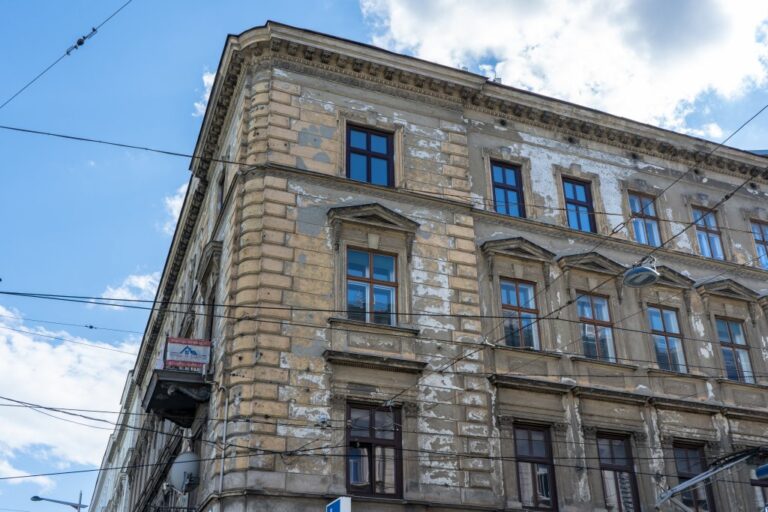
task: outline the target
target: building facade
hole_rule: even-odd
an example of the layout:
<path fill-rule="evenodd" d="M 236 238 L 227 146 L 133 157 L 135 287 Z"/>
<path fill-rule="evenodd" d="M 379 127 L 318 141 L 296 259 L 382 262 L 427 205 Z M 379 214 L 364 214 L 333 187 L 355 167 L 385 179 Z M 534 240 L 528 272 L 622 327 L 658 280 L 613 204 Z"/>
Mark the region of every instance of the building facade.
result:
<path fill-rule="evenodd" d="M 768 175 L 765 158 L 494 83 L 484 77 L 332 37 L 271 22 L 227 40 L 195 152 L 190 185 L 137 361 L 122 401 L 138 420 L 118 427 L 104 462 L 124 461 L 123 480 L 102 471 L 94 500 L 98 512 L 190 509 L 210 511 L 314 511 L 338 496 L 352 496 L 353 510 L 380 511 L 516 510 L 605 511 L 653 510 L 657 495 L 731 453 L 768 443 Z M 692 510 L 756 511 L 766 504 L 767 490 L 751 484 L 750 466 L 744 464 L 677 498 Z M 197 372 L 169 369 L 168 338 L 211 340 L 210 362 Z M 189 450 L 200 458 L 199 476 L 181 490 L 169 485 L 169 468 L 176 455 Z M 622 285 L 623 272 L 652 255 L 661 278 L 651 286 L 635 289 Z"/>

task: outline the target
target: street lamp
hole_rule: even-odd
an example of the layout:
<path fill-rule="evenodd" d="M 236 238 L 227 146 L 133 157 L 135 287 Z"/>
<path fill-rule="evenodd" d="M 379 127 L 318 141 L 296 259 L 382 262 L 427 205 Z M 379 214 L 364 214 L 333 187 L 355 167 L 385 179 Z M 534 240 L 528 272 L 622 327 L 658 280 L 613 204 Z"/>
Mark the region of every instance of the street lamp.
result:
<path fill-rule="evenodd" d="M 38 496 L 32 496 L 30 501 L 46 501 L 60 504 L 72 507 L 78 512 L 80 512 L 80 510 L 88 507 L 88 505 L 82 505 L 82 491 L 80 491 L 78 503 L 64 501 L 46 498 Z"/>

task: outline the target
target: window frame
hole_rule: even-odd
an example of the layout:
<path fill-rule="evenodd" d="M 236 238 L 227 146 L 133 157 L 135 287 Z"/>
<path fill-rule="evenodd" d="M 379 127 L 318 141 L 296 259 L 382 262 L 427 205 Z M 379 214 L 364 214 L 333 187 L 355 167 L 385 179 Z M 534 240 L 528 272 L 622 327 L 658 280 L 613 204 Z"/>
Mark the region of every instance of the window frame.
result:
<path fill-rule="evenodd" d="M 587 180 L 580 179 L 569 176 L 561 176 L 562 185 L 562 192 L 564 200 L 566 224 L 569 228 L 577 231 L 598 234 L 598 229 L 594 205 L 594 196 L 592 192 L 592 182 Z M 589 230 L 581 229 L 581 225 L 580 220 L 578 228 L 571 225 L 569 220 L 568 209 L 569 203 L 576 206 L 586 207 L 589 221 Z M 580 201 L 576 199 L 569 199 L 565 189 L 566 183 L 570 183 L 574 185 L 584 186 L 586 195 L 586 201 Z"/>
<path fill-rule="evenodd" d="M 673 443 L 672 449 L 673 451 L 673 458 L 675 465 L 675 474 L 679 484 L 689 480 L 699 474 L 693 473 L 681 472 L 678 457 L 678 449 L 683 450 L 696 451 L 698 455 L 698 461 L 701 466 L 703 472 L 707 470 L 708 466 L 703 446 L 689 443 Z M 698 496 L 702 490 L 701 486 L 705 487 L 703 488 L 708 508 L 707 512 L 716 512 L 715 503 L 712 491 L 711 483 L 707 481 L 683 493 L 695 493 L 694 496 Z M 700 509 L 694 504 L 693 512 L 698 512 Z M 686 461 L 694 460 L 687 456 Z"/>
<path fill-rule="evenodd" d="M 402 498 L 403 492 L 402 422 L 402 407 L 384 407 L 377 405 L 352 401 L 346 403 L 345 421 L 346 425 L 345 432 L 345 483 L 347 492 L 356 496 L 366 496 L 390 498 Z M 384 411 L 393 413 L 394 435 L 392 440 L 373 437 L 352 436 L 352 409 L 363 409 L 369 411 L 369 435 L 375 424 L 375 412 Z M 381 446 L 395 449 L 395 493 L 391 494 L 375 492 L 375 450 L 376 446 Z M 369 468 L 369 492 L 362 492 L 358 489 L 351 488 L 349 464 L 351 458 L 350 449 L 352 443 L 370 445 Z"/>
<path fill-rule="evenodd" d="M 354 320 L 350 316 L 348 283 L 351 281 L 368 284 L 368 300 L 367 305 L 370 310 L 365 310 L 366 318 L 365 323 L 373 325 L 394 326 L 399 325 L 399 296 L 400 290 L 398 262 L 399 255 L 395 253 L 351 245 L 347 245 L 345 249 L 344 290 L 347 320 Z M 391 319 L 390 323 L 380 323 L 373 321 L 374 289 L 375 285 L 385 286 L 394 289 L 394 303 L 392 308 Z M 369 255 L 369 260 L 370 278 L 363 278 L 349 275 L 349 255 L 350 251 L 364 252 Z M 393 257 L 394 281 L 392 282 L 376 280 L 373 275 L 373 259 L 374 255 Z"/>
<path fill-rule="evenodd" d="M 661 219 L 658 215 L 658 209 L 656 203 L 657 197 L 650 194 L 639 192 L 632 190 L 627 190 L 627 198 L 630 216 L 630 223 L 632 226 L 634 242 L 653 247 L 659 247 L 664 244 L 661 227 Z M 642 228 L 645 234 L 646 241 L 650 239 L 645 221 L 651 221 L 655 224 L 658 237 L 658 245 L 648 243 L 644 243 L 638 240 L 637 232 L 637 228 L 633 220 L 639 218 L 642 222 Z M 653 208 L 655 215 L 651 215 L 645 212 L 646 207 L 642 206 L 639 212 L 632 212 L 632 196 L 637 197 L 642 204 L 642 199 L 650 199 L 650 203 Z"/>
<path fill-rule="evenodd" d="M 392 132 L 348 122 L 346 123 L 345 144 L 345 150 L 346 178 L 357 183 L 365 183 L 376 186 L 390 188 L 395 188 L 395 162 L 394 155 L 395 145 L 394 140 L 395 134 Z M 372 183 L 371 178 L 371 158 L 387 159 L 387 185 L 382 185 Z M 361 155 L 366 158 L 366 180 L 364 181 L 353 179 L 351 176 L 351 157 L 352 153 Z M 370 148 L 370 134 L 385 137 L 387 141 L 387 152 L 385 156 L 381 153 L 373 152 Z M 366 133 L 366 145 L 368 149 L 353 148 L 351 144 L 351 133 L 353 130 Z"/>
<path fill-rule="evenodd" d="M 757 264 L 756 266 L 765 270 L 768 270 L 768 222 L 755 219 L 750 219 L 750 226 L 753 236 L 753 240 L 756 250 L 755 254 L 756 256 L 755 260 Z M 761 232 L 762 240 L 758 240 L 755 233 L 755 227 Z M 761 246 L 764 253 L 762 256 L 760 253 Z"/>
<path fill-rule="evenodd" d="M 496 159 L 490 159 L 490 169 L 491 189 L 494 211 L 502 215 L 518 218 L 527 218 L 526 211 L 525 194 L 522 169 L 520 165 L 501 161 Z M 511 191 L 517 194 L 518 215 L 509 214 L 509 203 L 507 203 L 506 210 L 508 211 L 502 212 L 498 210 L 499 206 L 496 197 L 496 189 L 499 188 L 507 192 Z M 503 171 L 503 178 L 505 178 L 507 169 L 513 171 L 516 176 L 517 186 L 513 187 L 505 182 L 496 182 L 494 175 L 494 167 L 500 167 Z"/>
<path fill-rule="evenodd" d="M 533 491 L 534 505 L 530 506 L 523 504 L 523 508 L 530 510 L 558 511 L 557 489 L 552 441 L 550 428 L 546 426 L 517 423 L 513 427 L 515 469 L 517 485 L 518 498 L 522 505 L 522 489 L 520 476 L 521 472 L 520 463 L 527 463 L 534 466 L 538 464 L 549 466 L 549 474 L 551 482 L 551 497 L 552 507 L 545 507 L 539 506 L 536 491 L 537 482 L 536 478 L 531 478 L 534 485 Z M 519 430 L 543 432 L 546 451 L 545 457 L 538 457 L 531 455 L 519 455 L 517 446 Z M 527 444 L 531 445 L 531 435 Z"/>
<path fill-rule="evenodd" d="M 647 319 L 654 352 L 656 354 L 656 346 L 654 336 L 659 336 L 664 337 L 667 357 L 671 362 L 669 343 L 669 338 L 675 338 L 679 340 L 681 351 L 683 358 L 683 371 L 669 368 L 662 368 L 657 356 L 656 358 L 659 369 L 666 371 L 670 371 L 678 373 L 689 373 L 687 359 L 685 352 L 684 337 L 682 326 L 680 319 L 679 309 L 654 303 L 646 305 L 646 310 L 649 314 Z M 679 332 L 677 333 L 667 330 L 666 323 L 663 312 L 669 311 L 674 313 L 677 321 Z M 660 311 L 663 331 L 654 330 L 650 317 L 650 309 L 656 309 Z"/>
<path fill-rule="evenodd" d="M 590 293 L 581 291 L 577 291 L 576 299 L 574 303 L 576 307 L 579 326 L 582 350 L 588 359 L 611 363 L 618 363 L 618 358 L 616 348 L 616 342 L 610 304 L 611 298 L 609 295 Z M 583 323 L 591 324 L 596 327 L 602 327 L 610 329 L 611 335 L 611 340 L 613 352 L 613 360 L 600 357 L 599 350 L 599 344 L 596 337 L 595 347 L 599 357 L 593 358 L 585 354 L 584 347 L 583 334 L 581 331 Z M 594 298 L 603 298 L 606 302 L 606 308 L 609 320 L 608 321 L 596 320 L 594 317 Z M 581 317 L 578 302 L 580 297 L 585 297 L 590 299 L 590 307 L 592 312 L 593 318 Z"/>
<path fill-rule="evenodd" d="M 603 471 L 610 471 L 614 472 L 614 482 L 618 489 L 619 483 L 616 479 L 616 473 L 622 472 L 630 475 L 631 481 L 633 504 L 635 510 L 640 510 L 639 497 L 639 491 L 635 472 L 632 445 L 630 436 L 612 433 L 598 432 L 595 441 L 598 446 L 598 462 L 603 490 L 604 503 L 607 505 L 607 496 Z M 612 463 L 605 463 L 600 453 L 599 444 L 601 439 L 613 441 L 622 441 L 624 445 L 626 465 L 621 465 Z M 618 512 L 624 512 L 623 505 L 619 502 Z M 613 446 L 609 443 L 612 459 L 615 459 L 613 452 Z"/>
<path fill-rule="evenodd" d="M 697 234 L 696 239 L 699 249 L 700 256 L 719 261 L 727 261 L 722 232 L 717 216 L 718 211 L 701 206 L 692 206 L 691 209 L 692 220 Z M 723 258 L 717 258 L 713 256 L 712 243 L 710 235 L 716 235 L 720 246 L 719 248 Z M 705 255 L 698 236 L 699 232 L 705 233 L 707 242 L 707 249 L 710 255 Z M 706 217 L 710 215 L 714 220 L 715 228 L 709 228 L 706 224 Z M 698 221 L 696 218 L 697 211 L 702 213 Z M 698 224 L 700 219 L 704 225 Z"/>
<path fill-rule="evenodd" d="M 715 315 L 715 334 L 721 349 L 720 356 L 723 360 L 723 370 L 726 379 L 733 382 L 752 384 L 756 382 L 753 363 L 751 358 L 749 341 L 747 337 L 746 326 L 746 322 L 742 319 L 735 318 L 724 316 Z M 732 379 L 728 376 L 725 361 L 722 355 L 722 350 L 730 349 L 733 354 L 737 372 L 740 377 L 737 379 Z M 738 351 L 745 351 L 750 366 L 749 371 L 752 380 L 746 380 L 744 370 L 741 366 L 741 361 L 737 354 Z M 733 334 L 731 324 L 740 324 L 745 344 L 742 345 L 735 343 Z M 725 322 L 728 332 L 729 338 L 729 342 L 724 342 L 720 339 L 718 325 L 719 321 Z"/>
<path fill-rule="evenodd" d="M 505 346 L 514 348 L 541 351 L 541 336 L 539 316 L 539 312 L 536 299 L 537 295 L 536 286 L 536 282 L 520 279 L 503 277 L 499 276 L 499 302 L 504 320 L 504 338 Z M 523 332 L 520 313 L 529 313 L 534 315 L 534 324 L 532 327 L 535 331 L 535 346 L 531 348 L 524 346 L 515 346 L 508 343 L 506 332 L 506 327 L 507 317 L 504 316 L 504 311 L 515 311 L 518 315 L 515 321 L 518 332 Z M 533 289 L 533 299 L 535 308 L 524 308 L 520 306 L 520 301 L 519 284 L 530 285 Z M 503 297 L 502 288 L 505 283 L 509 283 L 514 284 L 516 297 L 518 306 L 504 304 Z"/>

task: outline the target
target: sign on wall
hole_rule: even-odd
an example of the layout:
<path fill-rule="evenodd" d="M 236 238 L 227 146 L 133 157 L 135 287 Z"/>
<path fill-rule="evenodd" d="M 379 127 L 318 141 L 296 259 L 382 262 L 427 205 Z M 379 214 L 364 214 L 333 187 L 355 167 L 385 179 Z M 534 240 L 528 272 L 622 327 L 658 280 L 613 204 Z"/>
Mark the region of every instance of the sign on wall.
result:
<path fill-rule="evenodd" d="M 166 342 L 165 369 L 174 369 L 189 370 L 193 371 L 201 369 L 210 362 L 210 354 L 211 344 L 210 340 L 178 338 L 168 337 Z"/>
<path fill-rule="evenodd" d="M 351 498 L 347 497 L 340 497 L 335 500 L 326 506 L 326 512 L 352 512 L 351 503 Z"/>

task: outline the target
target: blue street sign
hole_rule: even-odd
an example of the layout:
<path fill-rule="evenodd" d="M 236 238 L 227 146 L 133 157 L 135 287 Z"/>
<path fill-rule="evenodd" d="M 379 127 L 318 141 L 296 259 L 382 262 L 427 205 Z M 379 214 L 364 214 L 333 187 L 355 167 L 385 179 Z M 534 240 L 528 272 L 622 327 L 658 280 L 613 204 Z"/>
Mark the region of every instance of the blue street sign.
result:
<path fill-rule="evenodd" d="M 326 506 L 326 512 L 352 512 L 351 503 L 351 498 L 347 497 L 340 497 L 335 500 Z"/>
<path fill-rule="evenodd" d="M 768 478 L 768 464 L 766 464 L 756 468 L 755 472 L 756 478 L 760 480 Z"/>

